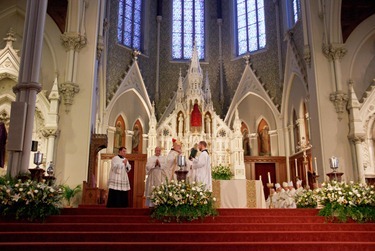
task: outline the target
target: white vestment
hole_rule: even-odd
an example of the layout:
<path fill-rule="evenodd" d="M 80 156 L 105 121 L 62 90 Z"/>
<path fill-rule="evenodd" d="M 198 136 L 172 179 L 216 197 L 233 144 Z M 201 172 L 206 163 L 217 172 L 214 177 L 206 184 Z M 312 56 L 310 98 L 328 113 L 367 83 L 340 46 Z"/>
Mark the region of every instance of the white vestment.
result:
<path fill-rule="evenodd" d="M 177 157 L 179 154 L 177 151 L 173 150 L 171 150 L 167 156 L 165 162 L 165 170 L 169 181 L 174 180 L 176 180 L 175 171 L 178 170 L 177 163 Z"/>
<path fill-rule="evenodd" d="M 193 159 L 193 168 L 195 171 L 195 176 L 196 182 L 205 184 L 206 186 L 205 188 L 210 191 L 212 191 L 212 184 L 211 167 L 210 158 L 207 151 L 202 151 L 198 158 Z"/>
<path fill-rule="evenodd" d="M 112 160 L 111 163 L 111 167 L 109 175 L 108 185 L 109 189 L 112 189 L 122 191 L 126 191 L 130 190 L 130 185 L 127 173 L 131 170 L 131 166 L 128 161 L 126 167 L 123 162 L 125 160 L 119 156 L 115 156 Z"/>
<path fill-rule="evenodd" d="M 167 175 L 166 171 L 164 170 L 165 166 L 165 157 L 163 156 L 152 156 L 147 160 L 146 167 L 146 171 L 147 177 L 145 190 L 146 202 L 146 206 L 152 207 L 154 205 L 153 204 L 150 199 L 152 193 L 153 187 L 158 187 L 161 183 L 166 181 Z M 159 165 L 156 164 L 158 159 Z"/>

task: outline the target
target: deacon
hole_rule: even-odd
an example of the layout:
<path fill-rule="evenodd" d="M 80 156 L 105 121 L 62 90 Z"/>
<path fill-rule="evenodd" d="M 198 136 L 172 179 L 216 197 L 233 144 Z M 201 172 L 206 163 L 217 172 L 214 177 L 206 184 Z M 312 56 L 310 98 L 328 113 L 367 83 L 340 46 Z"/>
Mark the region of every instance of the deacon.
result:
<path fill-rule="evenodd" d="M 193 169 L 195 169 L 195 178 L 198 183 L 202 183 L 205 184 L 207 190 L 212 191 L 212 186 L 211 167 L 210 158 L 207 149 L 207 143 L 204 141 L 200 141 L 198 146 L 201 153 L 198 158 L 194 158 L 193 161 Z"/>
<path fill-rule="evenodd" d="M 120 147 L 119 149 L 118 156 L 112 157 L 111 167 L 109 175 L 108 186 L 109 188 L 107 206 L 108 208 L 123 207 L 128 207 L 128 191 L 130 190 L 130 186 L 128 177 L 127 173 L 131 170 L 131 166 L 129 162 L 125 157 L 126 153 L 126 147 Z"/>
<path fill-rule="evenodd" d="M 177 179 L 175 177 L 175 172 L 177 169 L 177 156 L 179 156 L 182 152 L 181 147 L 182 149 L 182 144 L 179 140 L 173 139 L 172 138 L 173 146 L 173 147 L 167 156 L 166 161 L 166 165 L 165 169 L 167 173 L 167 176 L 169 181 Z"/>
<path fill-rule="evenodd" d="M 148 158 L 146 165 L 146 175 L 147 175 L 145 192 L 146 200 L 146 206 L 151 207 L 153 207 L 153 203 L 151 201 L 151 196 L 153 188 L 159 186 L 161 183 L 166 181 L 167 175 L 166 171 L 164 170 L 165 164 L 165 157 L 161 156 L 161 148 L 156 146 L 155 151 L 155 155 Z"/>

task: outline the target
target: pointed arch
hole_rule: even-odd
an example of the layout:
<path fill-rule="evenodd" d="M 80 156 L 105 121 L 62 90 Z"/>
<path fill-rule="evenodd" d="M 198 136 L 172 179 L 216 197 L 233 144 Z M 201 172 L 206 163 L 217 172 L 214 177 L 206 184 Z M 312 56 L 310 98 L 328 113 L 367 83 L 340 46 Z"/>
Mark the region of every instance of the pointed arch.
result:
<path fill-rule="evenodd" d="M 137 119 L 137 120 L 134 124 L 133 128 L 132 145 L 132 153 L 133 153 L 137 154 L 142 153 L 143 135 L 143 127 L 139 119 Z"/>

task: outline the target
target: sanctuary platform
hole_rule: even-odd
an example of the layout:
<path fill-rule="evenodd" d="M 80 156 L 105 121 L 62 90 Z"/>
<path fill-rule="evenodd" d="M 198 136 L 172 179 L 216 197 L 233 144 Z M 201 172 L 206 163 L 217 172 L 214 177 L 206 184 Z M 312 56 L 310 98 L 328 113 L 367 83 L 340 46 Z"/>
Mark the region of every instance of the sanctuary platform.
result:
<path fill-rule="evenodd" d="M 318 210 L 312 209 L 219 209 L 219 216 L 207 218 L 203 221 L 197 221 L 190 223 L 161 223 L 150 219 L 150 209 L 109 209 L 102 207 L 64 209 L 61 215 L 49 217 L 45 223 L 10 222 L 0 218 L 0 250 L 4 251 L 23 250 L 78 250 L 99 251 L 134 250 L 149 251 L 176 250 L 216 251 L 227 250 L 258 250 L 277 251 L 286 250 L 290 251 L 297 250 L 352 251 L 375 250 L 375 223 L 364 224 L 352 223 L 327 223 L 323 217 L 317 216 Z"/>

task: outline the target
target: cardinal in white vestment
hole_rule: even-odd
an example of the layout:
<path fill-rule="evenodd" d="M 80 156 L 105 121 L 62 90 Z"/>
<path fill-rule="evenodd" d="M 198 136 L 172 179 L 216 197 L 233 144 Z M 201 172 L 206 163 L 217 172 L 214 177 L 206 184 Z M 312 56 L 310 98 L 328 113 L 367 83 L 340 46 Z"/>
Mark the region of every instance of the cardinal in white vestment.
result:
<path fill-rule="evenodd" d="M 167 177 L 167 172 L 164 170 L 165 166 L 165 157 L 161 155 L 161 148 L 156 146 L 155 151 L 155 155 L 148 158 L 146 165 L 146 174 L 147 176 L 145 192 L 146 200 L 146 206 L 151 207 L 154 205 L 151 201 L 151 196 L 153 188 L 159 186 L 161 183 L 166 181 Z"/>
<path fill-rule="evenodd" d="M 205 188 L 210 191 L 212 191 L 212 183 L 211 168 L 210 157 L 206 148 L 207 148 L 207 144 L 205 141 L 201 141 L 198 146 L 201 153 L 198 158 L 194 158 L 193 161 L 193 166 L 192 166 L 195 171 L 195 178 L 198 183 L 202 183 L 205 184 Z"/>
<path fill-rule="evenodd" d="M 120 147 L 119 150 L 118 156 L 113 157 L 111 163 L 111 167 L 109 175 L 108 186 L 109 190 L 108 194 L 107 207 L 128 207 L 128 192 L 130 189 L 130 185 L 127 173 L 131 170 L 131 166 L 129 162 L 125 157 L 126 151 L 126 147 Z"/>
<path fill-rule="evenodd" d="M 178 170 L 177 165 L 177 156 L 179 156 L 181 154 L 182 150 L 181 151 L 182 145 L 182 144 L 179 140 L 173 139 L 173 147 L 166 157 L 165 168 L 167 175 L 169 181 L 173 180 L 177 180 L 176 179 L 175 171 Z"/>

